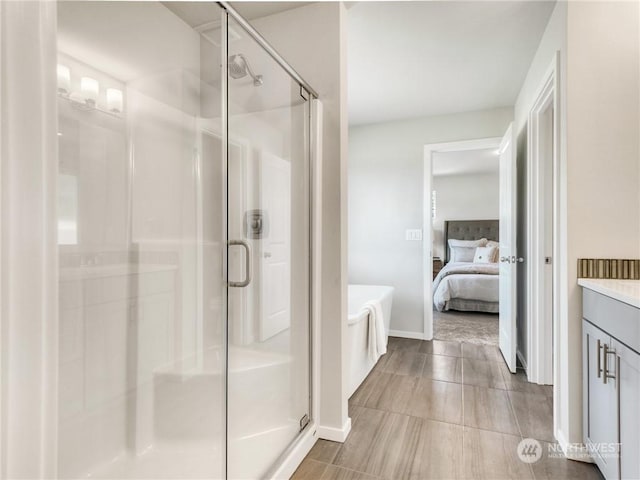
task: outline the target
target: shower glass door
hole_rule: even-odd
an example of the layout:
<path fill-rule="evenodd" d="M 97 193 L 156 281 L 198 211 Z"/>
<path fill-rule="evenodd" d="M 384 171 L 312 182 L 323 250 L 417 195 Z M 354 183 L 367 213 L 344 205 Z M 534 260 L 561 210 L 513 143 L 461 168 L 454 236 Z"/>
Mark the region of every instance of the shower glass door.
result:
<path fill-rule="evenodd" d="M 227 470 L 228 478 L 261 478 L 266 475 L 308 422 L 310 410 L 310 315 L 309 114 L 309 104 L 298 83 L 256 43 L 241 26 L 229 17 L 228 26 L 228 241 L 228 351 Z"/>
<path fill-rule="evenodd" d="M 310 411 L 309 284 L 309 104 L 299 86 L 223 8 L 213 2 L 58 1 L 58 151 L 59 334 L 57 456 L 58 478 L 147 479 L 167 478 L 256 479 L 267 475 L 307 423 Z"/>
<path fill-rule="evenodd" d="M 225 478 L 226 465 L 226 233 L 226 162 L 223 155 L 222 87 L 225 69 L 221 52 L 224 12 L 216 3 L 154 2 L 58 1 L 58 169 L 59 321 L 58 478 L 131 479 Z"/>

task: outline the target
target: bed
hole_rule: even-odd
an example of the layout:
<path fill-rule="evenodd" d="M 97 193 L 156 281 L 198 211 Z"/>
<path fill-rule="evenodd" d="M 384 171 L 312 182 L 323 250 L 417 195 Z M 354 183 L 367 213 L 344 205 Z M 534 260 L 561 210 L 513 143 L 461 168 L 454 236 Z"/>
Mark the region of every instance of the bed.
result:
<path fill-rule="evenodd" d="M 445 265 L 434 280 L 433 289 L 434 306 L 439 311 L 455 310 L 499 313 L 499 273 L 498 258 L 499 220 L 456 220 L 444 222 L 444 237 Z"/>

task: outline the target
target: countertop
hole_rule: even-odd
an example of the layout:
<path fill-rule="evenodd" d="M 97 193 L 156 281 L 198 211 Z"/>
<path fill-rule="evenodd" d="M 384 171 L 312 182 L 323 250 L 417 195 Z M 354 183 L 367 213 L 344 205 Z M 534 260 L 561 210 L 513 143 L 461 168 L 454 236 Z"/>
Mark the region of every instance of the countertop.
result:
<path fill-rule="evenodd" d="M 603 279 L 589 279 L 579 278 L 578 285 L 633 306 L 640 309 L 640 280 L 625 280 Z"/>

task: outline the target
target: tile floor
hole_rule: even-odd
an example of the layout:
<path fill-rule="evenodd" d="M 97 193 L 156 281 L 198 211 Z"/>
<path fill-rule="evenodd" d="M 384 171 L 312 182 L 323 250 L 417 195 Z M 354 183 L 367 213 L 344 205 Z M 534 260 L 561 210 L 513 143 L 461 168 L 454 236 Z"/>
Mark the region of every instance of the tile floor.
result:
<path fill-rule="evenodd" d="M 528 383 L 523 373 L 512 375 L 507 369 L 497 348 L 493 346 L 441 341 L 423 341 L 389 337 L 389 350 L 348 402 L 353 429 L 344 444 L 319 440 L 294 474 L 293 479 L 326 480 L 334 479 L 357 480 L 380 478 L 391 480 L 410 479 L 601 479 L 598 471 L 593 465 L 547 456 L 548 444 L 552 442 L 552 388 Z M 519 460 L 516 449 L 521 438 L 537 438 L 543 446 L 543 458 L 529 465 Z"/>

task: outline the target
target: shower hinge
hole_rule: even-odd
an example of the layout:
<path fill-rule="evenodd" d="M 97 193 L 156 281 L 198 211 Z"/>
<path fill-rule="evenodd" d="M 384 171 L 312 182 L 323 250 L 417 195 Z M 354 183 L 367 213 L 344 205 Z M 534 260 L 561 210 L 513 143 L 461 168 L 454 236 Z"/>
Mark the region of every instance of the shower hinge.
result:
<path fill-rule="evenodd" d="M 306 101 L 310 100 L 309 99 L 309 94 L 303 86 L 300 86 L 300 96 Z"/>
<path fill-rule="evenodd" d="M 308 414 L 305 414 L 300 420 L 300 431 L 304 430 L 304 429 L 309 423 L 310 422 Z"/>

